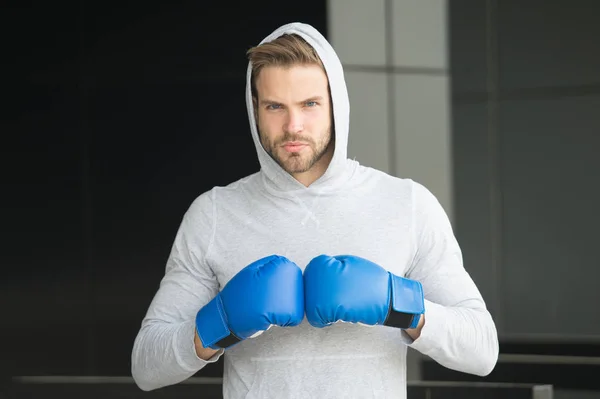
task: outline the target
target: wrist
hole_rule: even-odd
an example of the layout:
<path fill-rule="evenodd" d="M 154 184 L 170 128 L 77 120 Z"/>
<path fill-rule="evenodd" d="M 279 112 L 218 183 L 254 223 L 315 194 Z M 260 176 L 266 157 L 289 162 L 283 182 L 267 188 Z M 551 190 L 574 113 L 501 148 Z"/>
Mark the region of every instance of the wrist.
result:
<path fill-rule="evenodd" d="M 207 361 L 215 355 L 218 351 L 219 350 L 204 347 L 198 333 L 197 329 L 195 329 L 194 344 L 196 355 L 201 359 Z"/>
<path fill-rule="evenodd" d="M 418 314 L 419 320 L 417 326 L 413 329 L 407 329 L 405 330 L 408 335 L 414 340 L 418 339 L 420 337 L 422 329 L 425 323 L 425 314 L 420 314 L 419 316 Z"/>

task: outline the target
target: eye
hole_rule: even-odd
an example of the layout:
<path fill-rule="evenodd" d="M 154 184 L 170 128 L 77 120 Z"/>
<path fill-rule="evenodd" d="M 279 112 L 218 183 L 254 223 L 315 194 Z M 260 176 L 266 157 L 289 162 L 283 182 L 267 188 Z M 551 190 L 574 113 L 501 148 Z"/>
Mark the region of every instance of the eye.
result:
<path fill-rule="evenodd" d="M 305 106 L 312 107 L 313 107 L 317 105 L 317 102 L 315 101 L 309 101 L 305 103 L 307 105 Z"/>
<path fill-rule="evenodd" d="M 267 110 L 276 110 L 281 108 L 281 105 L 277 104 L 270 104 L 266 106 Z"/>

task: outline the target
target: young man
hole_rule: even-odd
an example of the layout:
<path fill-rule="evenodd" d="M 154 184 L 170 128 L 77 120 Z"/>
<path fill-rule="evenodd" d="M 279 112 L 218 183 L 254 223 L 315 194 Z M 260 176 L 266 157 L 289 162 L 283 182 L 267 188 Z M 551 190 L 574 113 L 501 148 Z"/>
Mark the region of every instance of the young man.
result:
<path fill-rule="evenodd" d="M 445 212 L 430 191 L 410 179 L 393 177 L 348 159 L 349 103 L 341 63 L 329 43 L 311 26 L 295 23 L 280 27 L 249 52 L 246 97 L 252 135 L 262 170 L 225 187 L 216 187 L 198 197 L 185 214 L 166 267 L 166 273 L 144 319 L 132 352 L 132 373 L 141 390 L 151 390 L 181 382 L 224 354 L 224 398 L 273 398 L 406 397 L 406 352 L 409 345 L 449 368 L 482 376 L 493 370 L 499 353 L 496 327 L 475 284 L 463 267 L 461 252 Z"/>

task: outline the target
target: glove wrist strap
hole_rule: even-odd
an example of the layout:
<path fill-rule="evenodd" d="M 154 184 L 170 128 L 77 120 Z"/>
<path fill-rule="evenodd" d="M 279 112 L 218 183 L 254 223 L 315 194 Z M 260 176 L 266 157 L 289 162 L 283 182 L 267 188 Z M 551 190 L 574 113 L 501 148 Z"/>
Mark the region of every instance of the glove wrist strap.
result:
<path fill-rule="evenodd" d="M 390 300 L 387 317 L 383 325 L 405 329 L 417 328 L 420 318 L 419 316 L 425 312 L 423 291 L 421 283 L 417 281 L 397 276 L 389 272 L 390 278 Z"/>
<path fill-rule="evenodd" d="M 390 303 L 388 314 L 384 323 L 385 326 L 393 327 L 403 329 L 415 328 L 419 320 L 418 315 L 400 312 L 397 312 L 392 309 L 392 303 Z"/>
<path fill-rule="evenodd" d="M 200 339 L 204 347 L 210 348 L 215 350 L 227 348 L 240 342 L 242 340 L 234 334 L 228 327 L 227 316 L 224 310 L 221 298 L 218 294 L 217 296 L 201 309 L 196 316 L 196 328 Z"/>

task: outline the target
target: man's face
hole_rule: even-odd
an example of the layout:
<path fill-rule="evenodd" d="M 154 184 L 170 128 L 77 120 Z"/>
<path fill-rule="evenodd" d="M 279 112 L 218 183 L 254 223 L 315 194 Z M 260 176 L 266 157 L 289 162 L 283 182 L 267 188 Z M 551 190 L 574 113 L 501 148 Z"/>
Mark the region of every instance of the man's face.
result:
<path fill-rule="evenodd" d="M 316 65 L 299 65 L 287 68 L 279 67 L 267 67 L 261 70 L 256 81 L 258 97 L 255 101 L 255 106 L 259 133 L 262 146 L 281 167 L 307 186 L 321 176 L 325 171 L 333 155 L 334 145 L 331 132 L 331 108 L 327 77 L 322 68 Z"/>

